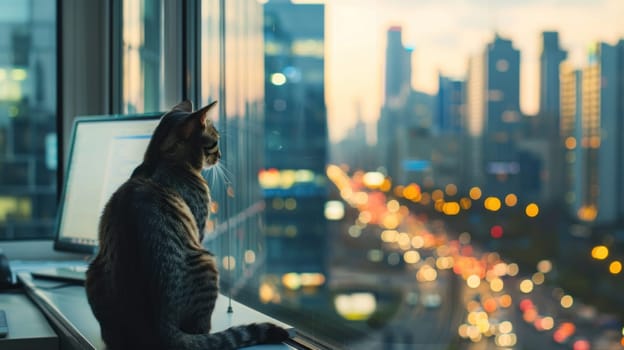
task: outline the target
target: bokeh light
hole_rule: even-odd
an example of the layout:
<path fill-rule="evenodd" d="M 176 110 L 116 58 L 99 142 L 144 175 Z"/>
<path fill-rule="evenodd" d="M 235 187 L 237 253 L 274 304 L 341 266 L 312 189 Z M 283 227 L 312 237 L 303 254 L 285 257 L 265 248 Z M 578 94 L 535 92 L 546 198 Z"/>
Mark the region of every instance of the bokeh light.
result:
<path fill-rule="evenodd" d="M 454 184 L 449 184 L 445 187 L 445 191 L 447 195 L 452 196 L 456 195 L 457 193 L 457 186 Z"/>
<path fill-rule="evenodd" d="M 492 211 L 498 211 L 501 207 L 501 200 L 496 197 L 487 197 L 484 202 L 484 205 L 485 209 Z"/>
<path fill-rule="evenodd" d="M 481 198 L 482 194 L 482 192 L 480 188 L 478 187 L 472 187 L 469 192 L 469 195 L 472 200 L 477 200 Z"/>
<path fill-rule="evenodd" d="M 544 273 L 538 272 L 534 274 L 533 273 L 532 280 L 535 285 L 540 285 L 544 283 L 545 279 Z"/>
<path fill-rule="evenodd" d="M 503 290 L 504 286 L 503 280 L 497 277 L 493 279 L 490 282 L 490 289 L 494 292 L 499 292 Z"/>
<path fill-rule="evenodd" d="M 542 318 L 540 323 L 543 330 L 551 330 L 554 326 L 554 320 L 552 317 L 548 316 L 543 318 Z"/>
<path fill-rule="evenodd" d="M 589 341 L 588 341 L 584 339 L 578 339 L 580 340 L 576 340 L 573 344 L 573 350 L 590 350 L 591 348 Z"/>
<path fill-rule="evenodd" d="M 513 326 L 511 322 L 507 321 L 503 321 L 498 325 L 498 329 L 500 333 L 509 333 L 513 331 Z"/>
<path fill-rule="evenodd" d="M 549 273 L 552 269 L 552 263 L 548 260 L 541 260 L 537 265 L 537 267 L 538 271 L 544 274 L 545 274 Z"/>
<path fill-rule="evenodd" d="M 479 287 L 481 280 L 479 277 L 479 276 L 472 274 L 474 275 L 470 275 L 466 280 L 467 285 L 471 288 L 475 288 Z"/>
<path fill-rule="evenodd" d="M 416 251 L 411 250 L 406 252 L 405 251 L 404 256 L 403 256 L 406 263 L 413 264 L 417 263 L 421 259 L 420 254 Z"/>
<path fill-rule="evenodd" d="M 498 225 L 494 225 L 490 230 L 490 234 L 492 238 L 498 239 L 502 237 L 503 235 L 503 230 L 502 226 Z"/>
<path fill-rule="evenodd" d="M 619 274 L 622 270 L 622 263 L 619 261 L 612 261 L 609 266 L 609 270 L 611 274 Z"/>
<path fill-rule="evenodd" d="M 442 207 L 442 211 L 447 215 L 457 215 L 460 211 L 460 207 L 459 203 L 455 202 L 445 202 Z"/>
<path fill-rule="evenodd" d="M 505 198 L 505 204 L 510 207 L 512 207 L 516 205 L 518 201 L 518 199 L 516 195 L 512 193 L 513 194 L 508 194 Z"/>
<path fill-rule="evenodd" d="M 521 292 L 527 294 L 533 291 L 534 286 L 532 281 L 527 279 L 526 279 L 522 281 L 519 286 Z"/>
<path fill-rule="evenodd" d="M 469 244 L 471 240 L 471 236 L 470 233 L 466 232 L 462 232 L 459 236 L 459 238 L 458 239 L 461 244 L 465 245 Z"/>
<path fill-rule="evenodd" d="M 424 245 L 424 239 L 420 236 L 413 236 L 411 240 L 411 244 L 413 248 L 418 249 L 422 248 Z"/>
<path fill-rule="evenodd" d="M 517 275 L 519 272 L 519 267 L 516 263 L 512 263 L 507 265 L 507 274 L 512 277 Z"/>
<path fill-rule="evenodd" d="M 386 206 L 389 212 L 395 213 L 399 211 L 400 205 L 398 201 L 393 199 L 387 202 Z"/>
<path fill-rule="evenodd" d="M 272 73 L 270 77 L 271 82 L 273 85 L 280 86 L 285 84 L 287 80 L 285 75 L 281 73 Z"/>
<path fill-rule="evenodd" d="M 607 247 L 603 245 L 598 245 L 600 246 L 596 246 L 592 249 L 591 254 L 593 258 L 599 260 L 603 260 L 607 258 L 609 254 L 609 251 Z"/>
<path fill-rule="evenodd" d="M 333 200 L 325 203 L 324 212 L 325 217 L 329 220 L 340 220 L 344 217 L 345 211 L 344 205 L 343 202 L 339 201 L 333 201 Z"/>
<path fill-rule="evenodd" d="M 560 303 L 563 308 L 569 308 L 573 306 L 574 301 L 572 296 L 568 295 L 565 295 L 561 298 Z"/>
<path fill-rule="evenodd" d="M 576 140 L 574 137 L 570 136 L 565 139 L 565 145 L 568 150 L 571 150 L 575 148 L 577 144 Z"/>
<path fill-rule="evenodd" d="M 366 292 L 357 292 L 359 293 L 345 294 L 340 294 L 335 297 L 334 302 L 334 306 L 337 312 L 345 319 L 353 321 L 361 321 L 366 320 L 374 313 L 377 308 L 377 301 L 374 294 Z"/>
<path fill-rule="evenodd" d="M 472 207 L 472 203 L 470 199 L 465 197 L 462 197 L 460 200 L 460 205 L 462 209 L 467 210 L 471 208 Z"/>
<path fill-rule="evenodd" d="M 416 275 L 416 277 L 419 282 L 431 282 L 436 280 L 437 278 L 437 272 L 435 269 L 428 265 L 423 265 L 418 271 Z"/>
<path fill-rule="evenodd" d="M 511 306 L 513 301 L 512 297 L 508 294 L 505 294 L 500 297 L 499 302 L 500 306 L 504 308 L 507 308 Z"/>
<path fill-rule="evenodd" d="M 385 177 L 382 173 L 378 172 L 368 172 L 366 173 L 365 173 L 362 179 L 364 185 L 370 188 L 378 188 L 384 183 Z"/>
<path fill-rule="evenodd" d="M 538 205 L 534 203 L 531 203 L 527 205 L 525 209 L 525 212 L 527 216 L 532 218 L 537 216 L 539 213 L 539 207 Z"/>

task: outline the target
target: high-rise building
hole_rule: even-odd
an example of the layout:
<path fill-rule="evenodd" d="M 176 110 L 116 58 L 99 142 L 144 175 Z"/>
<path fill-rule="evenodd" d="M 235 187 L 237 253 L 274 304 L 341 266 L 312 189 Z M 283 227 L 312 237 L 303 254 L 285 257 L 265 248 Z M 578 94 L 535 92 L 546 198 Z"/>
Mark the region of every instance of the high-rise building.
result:
<path fill-rule="evenodd" d="M 0 240 L 15 239 L 47 238 L 52 236 L 56 210 L 57 194 L 56 119 L 57 105 L 56 66 L 57 48 L 55 36 L 56 20 L 56 2 L 42 1 L 2 2 L 0 8 L 10 14 L 0 19 L 0 111 L 0 214 Z"/>
<path fill-rule="evenodd" d="M 540 57 L 540 88 L 539 113 L 542 118 L 550 119 L 554 119 L 554 123 L 547 123 L 557 126 L 559 116 L 560 102 L 559 67 L 561 63 L 567 56 L 566 51 L 562 50 L 559 45 L 559 37 L 558 32 L 549 32 L 542 32 L 542 51 Z"/>
<path fill-rule="evenodd" d="M 544 161 L 542 199 L 549 200 L 557 200 L 563 198 L 565 190 L 563 178 L 564 160 L 562 156 L 561 143 L 554 141 L 559 139 L 560 109 L 560 78 L 559 71 L 561 62 L 567 57 L 567 53 L 559 45 L 559 33 L 554 31 L 547 31 L 542 33 L 542 43 L 540 59 L 540 71 L 539 114 L 531 119 L 537 119 L 535 124 L 538 128 L 532 135 L 544 139 L 546 148 L 542 153 L 549 161 Z"/>
<path fill-rule="evenodd" d="M 623 203 L 620 197 L 622 182 L 622 130 L 624 121 L 621 109 L 622 92 L 619 78 L 622 74 L 622 68 L 620 55 L 621 49 L 620 45 L 614 46 L 604 43 L 597 43 L 591 49 L 589 55 L 589 64 L 583 68 L 582 77 L 582 132 L 580 142 L 587 162 L 582 177 L 583 190 L 579 193 L 582 203 L 579 213 L 580 218 L 602 224 L 615 222 L 619 217 Z"/>
<path fill-rule="evenodd" d="M 411 123 L 407 110 L 408 100 L 412 97 L 411 80 L 411 59 L 412 49 L 405 46 L 402 37 L 402 28 L 398 26 L 391 26 L 387 32 L 384 93 L 384 99 L 380 117 L 377 126 L 377 135 L 378 163 L 386 169 L 387 173 L 397 179 L 402 171 L 400 149 L 404 148 L 400 143 L 405 136 L 399 134 L 405 131 L 404 125 Z"/>
<path fill-rule="evenodd" d="M 436 108 L 434 120 L 434 127 L 436 132 L 443 134 L 458 134 L 462 131 L 463 125 L 463 118 L 465 101 L 465 82 L 451 79 L 440 74 L 438 79 L 439 85 L 438 93 L 436 101 Z"/>
<path fill-rule="evenodd" d="M 408 96 L 411 89 L 411 62 L 412 48 L 405 47 L 402 38 L 402 28 L 399 26 L 393 26 L 388 29 L 387 36 L 385 71 L 385 97 L 384 101 L 385 105 L 391 105 L 398 104 Z"/>
<path fill-rule="evenodd" d="M 294 4 L 287 1 L 272 1 L 264 4 L 265 24 L 265 89 L 266 167 L 281 169 L 309 169 L 317 173 L 323 174 L 327 158 L 327 148 L 328 136 L 324 84 L 324 4 Z"/>
<path fill-rule="evenodd" d="M 483 99 L 473 102 L 477 104 L 482 103 L 483 107 L 473 107 L 475 111 L 479 110 L 483 111 L 483 124 L 479 127 L 483 132 L 482 144 L 484 184 L 486 193 L 496 195 L 503 195 L 513 191 L 520 191 L 518 184 L 520 168 L 516 155 L 516 143 L 519 138 L 521 117 L 519 105 L 520 69 L 520 52 L 514 48 L 511 41 L 496 35 L 493 42 L 487 45 L 484 55 L 484 77 L 473 77 L 483 81 L 483 91 L 473 93 L 477 96 L 484 95 Z"/>
<path fill-rule="evenodd" d="M 618 58 L 616 63 L 617 67 L 617 74 L 615 78 L 617 82 L 618 97 L 616 97 L 619 102 L 616 113 L 619 124 L 618 140 L 619 144 L 618 151 L 618 156 L 617 156 L 619 164 L 618 172 L 621 180 L 624 175 L 624 135 L 622 135 L 624 128 L 624 39 L 620 39 L 616 45 L 616 49 Z M 624 218 L 624 184 L 620 180 L 619 187 L 619 192 L 618 196 L 619 200 L 619 211 L 618 216 L 621 223 Z"/>
<path fill-rule="evenodd" d="M 296 4 L 283 0 L 277 0 L 264 3 L 265 73 L 265 169 L 260 172 L 260 184 L 263 190 L 266 205 L 265 214 L 266 223 L 267 271 L 274 274 L 293 272 L 326 273 L 324 264 L 326 249 L 308 249 L 322 246 L 327 238 L 326 222 L 324 218 L 323 207 L 327 194 L 325 172 L 328 156 L 328 135 L 324 85 L 325 81 L 324 68 L 324 4 Z"/>
<path fill-rule="evenodd" d="M 563 62 L 560 68 L 560 111 L 561 115 L 560 122 L 560 132 L 562 145 L 565 150 L 561 157 L 564 159 L 563 176 L 564 194 L 565 200 L 570 209 L 571 215 L 575 216 L 580 215 L 592 215 L 590 211 L 581 212 L 582 200 L 585 196 L 582 184 L 583 175 L 586 167 L 586 159 L 580 143 L 582 139 L 582 75 L 580 70 L 576 69 L 568 62 Z"/>
<path fill-rule="evenodd" d="M 483 169 L 482 165 L 483 159 L 483 151 L 481 141 L 483 134 L 485 115 L 485 75 L 484 70 L 485 62 L 485 58 L 484 54 L 478 54 L 469 58 L 466 82 L 465 105 L 465 113 L 463 117 L 464 133 L 464 139 L 461 152 L 463 161 L 461 170 L 462 174 L 461 178 L 464 182 L 463 187 L 468 188 L 475 186 L 482 186 L 484 181 Z"/>

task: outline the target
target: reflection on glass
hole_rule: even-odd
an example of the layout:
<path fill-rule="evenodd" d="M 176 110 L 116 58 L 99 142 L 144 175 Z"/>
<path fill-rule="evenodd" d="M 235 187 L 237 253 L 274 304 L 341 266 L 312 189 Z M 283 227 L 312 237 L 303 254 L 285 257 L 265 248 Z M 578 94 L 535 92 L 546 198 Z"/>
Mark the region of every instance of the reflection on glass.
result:
<path fill-rule="evenodd" d="M 56 210 L 57 139 L 56 134 L 56 55 L 57 51 L 55 34 L 56 22 L 56 7 L 53 1 L 38 0 L 25 2 L 2 0 L 0 4 L 0 239 L 20 239 L 47 238 L 51 236 Z"/>
<path fill-rule="evenodd" d="M 122 89 L 123 111 L 128 113 L 160 111 L 161 92 L 163 88 L 162 71 L 163 56 L 162 51 L 163 34 L 162 17 L 162 0 L 123 0 L 122 47 Z"/>
<path fill-rule="evenodd" d="M 224 114 L 212 116 L 221 135 L 220 146 L 223 157 L 220 162 L 220 166 L 210 170 L 205 175 L 211 189 L 211 196 L 214 204 L 205 243 L 206 247 L 221 256 L 220 262 L 222 291 L 226 294 L 236 295 L 248 284 L 259 285 L 260 271 L 266 261 L 266 244 L 262 231 L 264 210 L 267 204 L 261 199 L 257 175 L 262 166 L 263 156 L 261 147 L 264 136 L 262 105 L 264 101 L 262 55 L 261 7 L 256 1 L 242 0 L 223 1 L 215 0 L 201 0 L 201 93 L 202 105 L 214 100 L 219 100 L 219 105 Z M 222 94 L 222 89 L 227 89 L 227 95 Z M 220 15 L 224 10 L 226 17 Z"/>
<path fill-rule="evenodd" d="M 551 348 L 556 344 L 575 349 L 621 347 L 624 310 L 622 268 L 624 218 L 624 136 L 624 30 L 619 21 L 624 4 L 614 1 L 535 1 L 528 4 L 501 3 L 484 8 L 471 2 L 345 1 L 305 4 L 280 0 L 254 2 L 238 1 L 226 5 L 226 70 L 227 130 L 239 136 L 246 127 L 261 131 L 253 142 L 230 136 L 228 167 L 242 169 L 249 160 L 262 158 L 254 178 L 262 196 L 257 225 L 231 232 L 232 242 L 245 249 L 215 247 L 217 253 L 250 268 L 229 277 L 233 297 L 293 325 L 306 334 L 333 348 L 417 348 L 426 344 L 438 348 Z M 240 28 L 259 13 L 242 10 L 261 2 L 264 17 L 263 84 L 247 79 L 249 95 L 242 95 L 240 81 L 246 75 L 240 48 L 254 49 L 242 43 L 258 34 Z M 264 90 L 264 119 L 255 125 L 240 117 L 245 97 Z M 244 212 L 248 205 L 234 197 L 228 217 Z M 241 175 L 233 185 L 250 186 Z M 587 13 L 599 14 L 600 20 L 589 20 Z"/>

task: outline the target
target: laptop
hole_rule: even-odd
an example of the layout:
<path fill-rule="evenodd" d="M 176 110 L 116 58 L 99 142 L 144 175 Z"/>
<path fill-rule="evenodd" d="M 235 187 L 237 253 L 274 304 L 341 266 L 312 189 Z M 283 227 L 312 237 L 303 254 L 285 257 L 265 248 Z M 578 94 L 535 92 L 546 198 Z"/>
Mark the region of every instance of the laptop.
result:
<path fill-rule="evenodd" d="M 36 278 L 45 278 L 71 282 L 83 283 L 90 258 L 97 250 L 98 240 L 98 227 L 100 216 L 105 205 L 116 189 L 128 179 L 135 168 L 142 162 L 145 151 L 162 114 L 147 114 L 149 115 L 79 117 L 75 119 L 70 140 L 70 149 L 58 211 L 55 229 L 55 250 L 84 254 L 82 261 L 66 262 L 31 271 L 32 276 Z"/>

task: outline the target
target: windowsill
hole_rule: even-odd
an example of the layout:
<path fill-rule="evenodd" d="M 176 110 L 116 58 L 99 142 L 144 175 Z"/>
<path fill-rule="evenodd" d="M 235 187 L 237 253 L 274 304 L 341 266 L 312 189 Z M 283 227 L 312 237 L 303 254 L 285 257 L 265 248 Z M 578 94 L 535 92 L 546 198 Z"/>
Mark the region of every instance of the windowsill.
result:
<path fill-rule="evenodd" d="M 78 344 L 81 348 L 94 349 L 103 349 L 105 345 L 101 342 L 99 325 L 93 316 L 87 301 L 83 286 L 69 286 L 57 289 L 42 289 L 57 285 L 57 281 L 34 279 L 27 273 L 20 273 L 20 279 L 31 299 L 41 308 L 53 325 L 59 336 L 66 338 L 69 343 Z M 212 332 L 222 331 L 232 326 L 256 322 L 271 322 L 291 330 L 294 337 L 294 330 L 290 326 L 232 300 L 231 303 L 234 313 L 227 313 L 228 305 L 228 300 L 227 296 L 220 295 L 217 300 L 212 320 Z M 279 350 L 296 349 L 291 346 L 283 344 L 269 345 L 253 346 L 245 349 Z"/>

